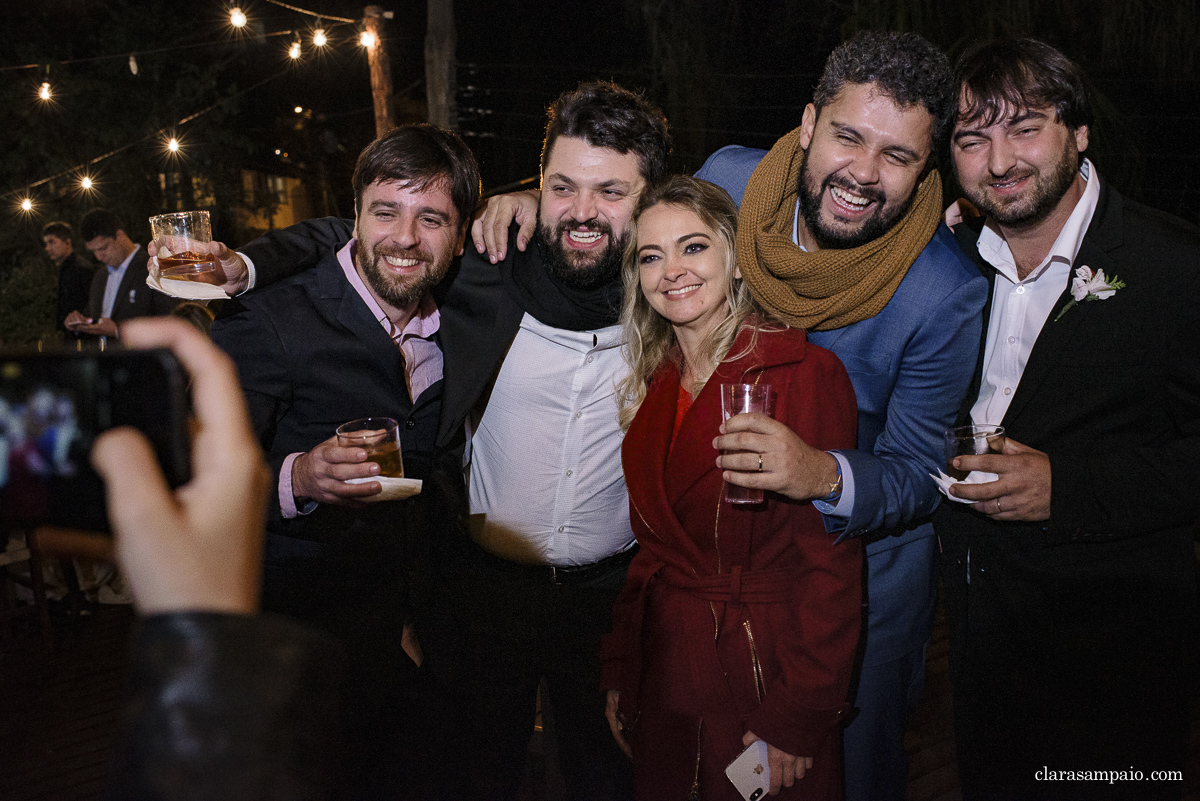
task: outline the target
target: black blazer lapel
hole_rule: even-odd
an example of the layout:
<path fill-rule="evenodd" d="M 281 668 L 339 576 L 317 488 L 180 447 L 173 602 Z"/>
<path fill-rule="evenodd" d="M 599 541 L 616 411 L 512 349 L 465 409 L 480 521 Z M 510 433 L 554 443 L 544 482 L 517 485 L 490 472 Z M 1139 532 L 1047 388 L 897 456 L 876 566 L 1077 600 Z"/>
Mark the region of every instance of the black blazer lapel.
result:
<path fill-rule="evenodd" d="M 322 260 L 317 269 L 317 292 L 319 296 L 313 301 L 322 307 L 369 349 L 389 376 L 393 377 L 401 397 L 407 397 L 407 387 L 400 350 L 354 289 L 348 284 L 341 266 L 334 255 Z"/>
<path fill-rule="evenodd" d="M 1032 349 L 1016 391 L 1005 415 L 1004 424 L 1009 426 L 1021 413 L 1062 361 L 1077 348 L 1087 344 L 1077 342 L 1076 333 L 1080 324 L 1092 310 L 1095 301 L 1084 301 L 1077 303 L 1064 313 L 1063 311 L 1073 298 L 1071 288 L 1077 267 L 1087 266 L 1095 270 L 1103 269 L 1107 277 L 1111 278 L 1118 267 L 1107 251 L 1120 239 L 1120 204 L 1102 185 L 1097 207 L 1074 262 L 1072 263 L 1067 285 L 1048 316 Z"/>
<path fill-rule="evenodd" d="M 449 445 L 462 429 L 463 423 L 496 376 L 499 366 L 517 334 L 524 312 L 510 297 L 500 282 L 498 268 L 471 251 L 461 258 L 459 269 L 440 305 L 441 322 L 440 333 L 443 345 L 445 388 L 437 441 L 440 448 Z"/>

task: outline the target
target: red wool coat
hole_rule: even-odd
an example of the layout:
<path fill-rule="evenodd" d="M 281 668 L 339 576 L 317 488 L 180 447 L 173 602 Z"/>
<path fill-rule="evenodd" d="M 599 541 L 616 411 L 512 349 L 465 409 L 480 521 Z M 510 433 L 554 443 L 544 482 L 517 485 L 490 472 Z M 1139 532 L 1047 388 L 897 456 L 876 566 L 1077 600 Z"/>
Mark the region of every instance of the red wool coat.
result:
<path fill-rule="evenodd" d="M 768 383 L 776 395 L 775 416 L 819 450 L 855 447 L 857 413 L 854 393 L 844 368 L 831 352 L 807 343 L 802 331 L 761 332 L 754 353 L 719 367 L 688 410 L 672 449 L 670 444 L 680 380 L 677 366 L 665 363 L 654 375 L 646 398 L 624 439 L 622 458 L 630 498 L 632 526 L 641 546 L 614 609 L 614 629 L 603 644 L 603 688 L 621 690 L 621 706 L 634 752 L 639 799 L 685 798 L 697 781 L 702 799 L 741 799 L 723 770 L 740 752 L 746 730 L 788 753 L 814 757 L 814 767 L 783 798 L 841 798 L 841 746 L 837 725 L 847 710 L 846 699 L 861 617 L 861 547 L 857 539 L 836 545 L 811 502 L 794 502 L 768 492 L 764 504 L 738 506 L 723 502 L 723 482 L 712 443 L 720 422 L 720 383 Z M 749 336 L 744 332 L 732 352 L 738 353 Z"/>

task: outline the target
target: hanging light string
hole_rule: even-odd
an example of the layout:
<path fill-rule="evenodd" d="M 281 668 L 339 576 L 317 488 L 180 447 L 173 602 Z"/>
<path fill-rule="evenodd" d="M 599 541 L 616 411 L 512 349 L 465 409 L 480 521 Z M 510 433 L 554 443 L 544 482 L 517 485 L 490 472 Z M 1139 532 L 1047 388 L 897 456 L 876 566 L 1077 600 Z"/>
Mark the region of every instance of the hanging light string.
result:
<path fill-rule="evenodd" d="M 173 125 L 160 129 L 85 162 L 27 185 L 21 189 L 12 190 L 0 195 L 0 199 L 20 195 L 30 196 L 33 189 L 60 178 L 74 174 L 78 174 L 86 168 L 152 139 L 165 136 L 170 131 L 180 127 L 214 110 L 220 105 L 257 89 L 268 83 L 288 74 L 289 70 L 286 69 L 230 96 L 217 101 L 211 105 L 180 120 Z"/>
<path fill-rule="evenodd" d="M 315 17 L 321 20 L 331 20 L 342 23 L 356 24 L 358 20 L 339 17 L 319 13 L 288 4 L 279 0 L 265 0 L 273 4 L 295 12 Z"/>

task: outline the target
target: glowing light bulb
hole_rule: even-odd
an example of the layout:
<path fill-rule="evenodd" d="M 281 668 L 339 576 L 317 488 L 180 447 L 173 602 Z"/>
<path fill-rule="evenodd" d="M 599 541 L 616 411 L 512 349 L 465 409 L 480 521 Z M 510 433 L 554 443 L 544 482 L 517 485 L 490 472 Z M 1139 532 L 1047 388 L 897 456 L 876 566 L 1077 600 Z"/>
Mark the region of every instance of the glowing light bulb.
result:
<path fill-rule="evenodd" d="M 89 190 L 93 187 L 93 183 L 92 179 L 88 176 L 84 176 L 80 182 L 81 188 L 85 190 Z"/>
<path fill-rule="evenodd" d="M 300 106 L 295 106 L 294 109 L 294 113 L 299 114 L 303 113 L 303 108 Z"/>
<path fill-rule="evenodd" d="M 41 100 L 51 100 L 51 88 L 49 82 L 43 82 L 38 93 Z"/>
<path fill-rule="evenodd" d="M 247 23 L 247 18 L 243 11 L 239 7 L 234 7 L 231 11 L 230 17 L 231 23 L 234 27 L 239 28 L 244 27 Z"/>
<path fill-rule="evenodd" d="M 173 137 L 167 142 L 167 147 L 170 152 L 174 153 L 178 151 L 180 147 L 178 140 Z"/>
<path fill-rule="evenodd" d="M 377 40 L 375 34 L 370 31 L 363 31 L 360 38 L 360 42 L 364 47 L 373 48 L 376 44 Z"/>
<path fill-rule="evenodd" d="M 314 31 L 313 40 L 313 44 L 318 47 L 324 46 L 328 42 L 325 32 L 323 28 L 318 28 Z"/>
<path fill-rule="evenodd" d="M 27 212 L 32 210 L 33 204 L 31 199 L 26 198 L 21 201 L 20 207 L 22 210 Z"/>
<path fill-rule="evenodd" d="M 301 46 L 299 42 L 294 42 L 289 46 L 288 55 L 291 59 L 296 60 L 300 58 L 301 54 Z"/>

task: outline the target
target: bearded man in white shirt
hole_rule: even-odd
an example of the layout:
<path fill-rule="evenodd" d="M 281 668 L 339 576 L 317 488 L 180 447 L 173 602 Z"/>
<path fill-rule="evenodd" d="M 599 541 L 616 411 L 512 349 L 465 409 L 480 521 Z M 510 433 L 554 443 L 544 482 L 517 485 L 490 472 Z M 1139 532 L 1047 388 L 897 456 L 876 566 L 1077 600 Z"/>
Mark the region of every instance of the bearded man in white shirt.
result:
<path fill-rule="evenodd" d="M 943 504 L 934 519 L 942 545 L 960 779 L 965 799 L 1088 798 L 1179 798 L 1181 773 L 1171 781 L 1148 781 L 1153 771 L 1181 769 L 1185 763 L 1200 608 L 1191 534 L 1200 509 L 1195 490 L 1200 474 L 1200 360 L 1190 341 L 1200 323 L 1194 298 L 1200 278 L 1200 230 L 1121 196 L 1084 157 L 1093 124 L 1082 70 L 1042 42 L 1027 39 L 983 44 L 964 56 L 957 68 L 961 100 L 950 151 L 967 198 L 985 214 L 985 221 L 957 226 L 956 235 L 992 283 L 979 364 L 960 422 L 1004 425 L 1009 438 L 1002 454 L 957 457 L 955 467 L 998 474 L 997 481 L 951 488 L 966 504 Z M 1083 771 L 1114 771 L 1111 782 L 1046 780 L 1084 778 Z"/>

